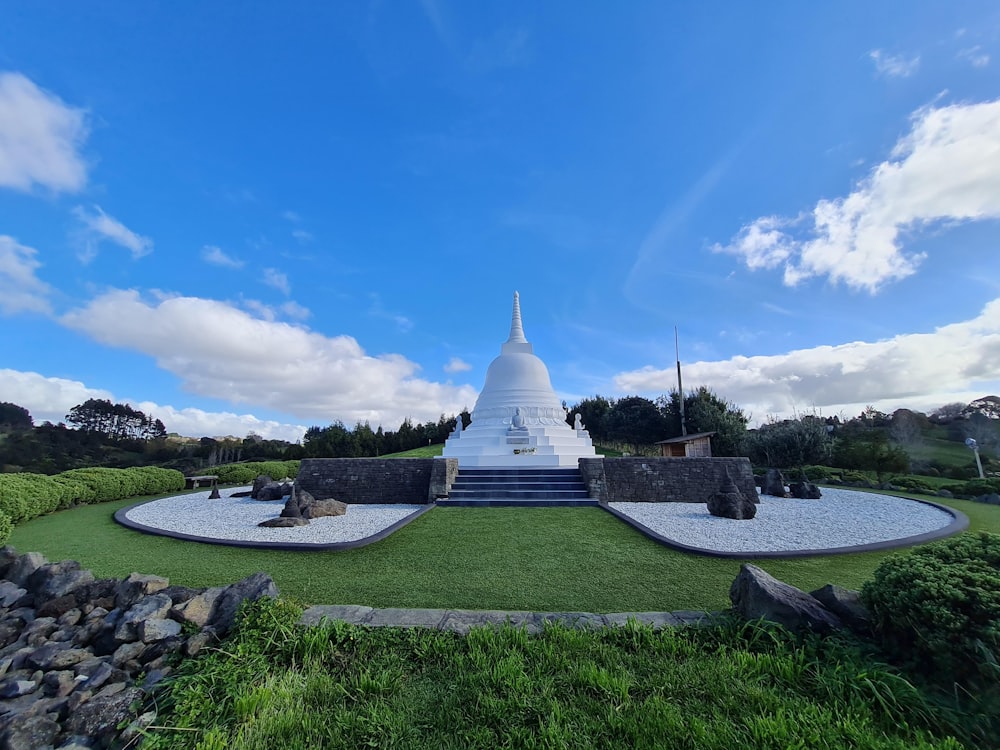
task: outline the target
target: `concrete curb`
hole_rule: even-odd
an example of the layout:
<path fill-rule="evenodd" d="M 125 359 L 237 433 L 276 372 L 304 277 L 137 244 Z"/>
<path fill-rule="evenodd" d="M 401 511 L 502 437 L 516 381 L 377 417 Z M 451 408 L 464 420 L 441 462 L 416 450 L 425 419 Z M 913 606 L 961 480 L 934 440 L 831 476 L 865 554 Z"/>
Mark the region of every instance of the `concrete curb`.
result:
<path fill-rule="evenodd" d="M 657 628 L 710 625 L 724 618 L 727 613 L 686 610 L 671 612 L 633 612 L 602 614 L 583 612 L 531 612 L 527 611 L 375 608 L 358 605 L 315 605 L 305 610 L 298 624 L 306 626 L 320 626 L 326 621 L 337 621 L 368 627 L 393 627 L 438 629 L 467 635 L 471 628 L 497 626 L 508 624 L 532 634 L 541 633 L 547 625 L 559 624 L 576 628 L 600 628 L 625 626 L 630 620 Z"/>

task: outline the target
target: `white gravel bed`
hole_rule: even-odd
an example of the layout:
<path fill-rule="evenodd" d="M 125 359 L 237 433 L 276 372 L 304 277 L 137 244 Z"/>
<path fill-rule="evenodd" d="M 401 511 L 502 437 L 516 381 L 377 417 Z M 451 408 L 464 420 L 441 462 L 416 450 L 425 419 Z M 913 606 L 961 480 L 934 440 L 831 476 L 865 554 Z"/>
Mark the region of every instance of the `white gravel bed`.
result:
<path fill-rule="evenodd" d="M 955 519 L 950 514 L 929 505 L 906 498 L 822 487 L 822 498 L 815 500 L 784 498 L 762 495 L 755 518 L 750 520 L 736 520 L 711 516 L 705 503 L 609 503 L 610 507 L 626 515 L 667 539 L 686 545 L 715 551 L 736 552 L 773 552 L 836 548 L 890 541 L 938 530 L 949 525 Z"/>
<path fill-rule="evenodd" d="M 210 490 L 155 500 L 129 510 L 125 515 L 129 520 L 145 526 L 196 537 L 257 542 L 321 544 L 359 541 L 378 533 L 426 506 L 407 504 L 352 504 L 344 516 L 315 518 L 306 526 L 283 528 L 260 528 L 257 523 L 278 516 L 284 505 L 282 500 L 265 502 L 244 498 L 228 497 L 231 492 L 250 490 L 250 486 L 243 488 L 228 488 L 221 490 L 222 499 L 208 500 Z"/>

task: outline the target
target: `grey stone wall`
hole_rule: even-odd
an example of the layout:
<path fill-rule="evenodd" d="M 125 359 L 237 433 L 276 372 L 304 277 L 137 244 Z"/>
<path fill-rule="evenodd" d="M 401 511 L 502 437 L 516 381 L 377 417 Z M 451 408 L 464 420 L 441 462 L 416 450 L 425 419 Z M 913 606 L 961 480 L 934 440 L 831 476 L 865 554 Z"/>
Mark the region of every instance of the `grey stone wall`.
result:
<path fill-rule="evenodd" d="M 376 458 L 330 458 L 326 459 L 302 459 L 296 484 L 319 500 L 333 498 L 348 503 L 389 503 L 422 504 L 433 502 L 437 496 L 446 495 L 457 469 L 457 459 L 419 458 L 380 459 Z"/>
<path fill-rule="evenodd" d="M 719 490 L 725 481 L 727 472 L 745 496 L 757 503 L 758 495 L 748 458 L 659 458 L 637 457 L 633 458 L 582 458 L 579 463 L 582 477 L 592 497 L 607 502 L 707 502 L 710 495 Z"/>

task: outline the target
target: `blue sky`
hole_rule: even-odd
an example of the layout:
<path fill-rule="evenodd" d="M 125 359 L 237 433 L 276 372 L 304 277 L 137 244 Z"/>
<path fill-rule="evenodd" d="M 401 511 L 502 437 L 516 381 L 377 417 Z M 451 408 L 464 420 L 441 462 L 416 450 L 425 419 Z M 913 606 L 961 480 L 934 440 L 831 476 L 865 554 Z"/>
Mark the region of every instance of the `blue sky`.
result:
<path fill-rule="evenodd" d="M 37 421 L 54 420 L 89 396 L 130 402 L 183 434 L 298 438 L 309 425 L 427 421 L 471 406 L 508 330 L 512 292 L 520 291 L 525 330 L 562 398 L 664 394 L 674 386 L 674 325 L 679 329 L 686 388 L 705 384 L 751 413 L 751 423 L 798 412 L 855 415 L 866 405 L 925 409 L 1000 392 L 1000 11 L 995 2 L 747 3 L 469 3 L 403 0 L 366 3 L 4 3 L 0 40 L 0 399 L 27 406 Z"/>

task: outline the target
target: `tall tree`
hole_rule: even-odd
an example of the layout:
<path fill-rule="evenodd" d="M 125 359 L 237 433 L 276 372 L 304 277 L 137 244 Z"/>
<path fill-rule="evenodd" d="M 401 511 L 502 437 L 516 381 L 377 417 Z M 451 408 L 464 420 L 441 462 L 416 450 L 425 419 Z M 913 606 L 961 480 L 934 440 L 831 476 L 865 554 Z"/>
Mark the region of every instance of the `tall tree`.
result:
<path fill-rule="evenodd" d="M 707 432 L 716 432 L 711 440 L 713 455 L 720 456 L 743 456 L 744 448 L 743 444 L 749 419 L 737 405 L 720 397 L 707 387 L 701 386 L 686 393 L 684 399 L 685 422 L 688 434 Z M 664 415 L 667 431 L 664 437 L 678 437 L 682 435 L 679 393 L 674 389 L 669 395 L 658 399 L 659 406 Z"/>
<path fill-rule="evenodd" d="M 631 445 L 636 453 L 640 453 L 640 446 L 650 445 L 664 438 L 666 430 L 666 422 L 662 414 L 653 401 L 639 396 L 630 396 L 614 401 L 605 419 L 605 430 L 608 438 Z"/>
<path fill-rule="evenodd" d="M 33 425 L 32 417 L 27 409 L 11 402 L 0 402 L 0 427 L 4 427 L 14 429 L 30 429 Z"/>

